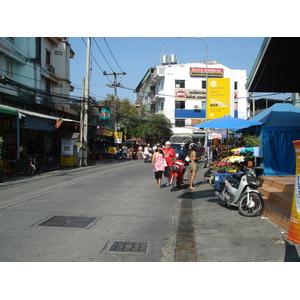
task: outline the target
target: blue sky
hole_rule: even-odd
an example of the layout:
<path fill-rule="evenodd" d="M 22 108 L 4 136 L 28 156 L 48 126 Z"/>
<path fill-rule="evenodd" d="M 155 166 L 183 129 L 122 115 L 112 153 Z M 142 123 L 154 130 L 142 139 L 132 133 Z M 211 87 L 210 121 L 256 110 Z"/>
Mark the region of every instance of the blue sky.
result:
<path fill-rule="evenodd" d="M 176 54 L 179 63 L 186 63 L 204 61 L 206 60 L 206 49 L 204 41 L 186 37 L 182 38 L 172 37 L 104 37 L 92 37 L 91 40 L 91 69 L 90 94 L 98 100 L 103 100 L 108 93 L 114 94 L 114 89 L 106 86 L 113 81 L 113 76 L 104 76 L 101 71 L 121 73 L 125 72 L 126 76 L 118 76 L 117 82 L 128 89 L 118 88 L 117 92 L 119 99 L 130 98 L 128 99 L 135 102 L 135 95 L 133 91 L 136 87 L 149 68 L 160 64 L 160 54 Z M 239 69 L 246 70 L 247 76 L 249 75 L 263 41 L 264 37 L 201 37 L 207 41 L 208 47 L 208 60 L 215 60 L 224 65 L 232 69 Z M 86 37 L 70 37 L 70 43 L 72 48 L 75 53 L 75 57 L 71 61 L 71 81 L 75 89 L 73 96 L 82 96 L 82 78 L 85 77 L 86 53 Z"/>

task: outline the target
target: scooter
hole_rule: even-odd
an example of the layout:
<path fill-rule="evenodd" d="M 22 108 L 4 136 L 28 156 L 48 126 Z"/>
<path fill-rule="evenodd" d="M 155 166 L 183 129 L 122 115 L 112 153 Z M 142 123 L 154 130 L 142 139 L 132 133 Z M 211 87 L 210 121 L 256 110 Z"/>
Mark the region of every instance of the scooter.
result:
<path fill-rule="evenodd" d="M 170 167 L 170 179 L 171 177 L 170 184 L 170 191 L 173 191 L 177 185 L 178 189 L 181 185 L 182 184 L 185 170 L 185 163 L 180 159 L 176 159 L 173 166 Z"/>
<path fill-rule="evenodd" d="M 143 154 L 144 163 L 151 162 L 152 162 L 152 153 L 147 153 L 149 154 Z"/>
<path fill-rule="evenodd" d="M 36 158 L 32 158 L 30 157 L 26 159 L 25 164 L 23 171 L 23 173 L 24 175 L 29 176 L 34 175 L 34 174 L 36 170 L 36 165 L 35 167 L 36 162 Z"/>
<path fill-rule="evenodd" d="M 245 174 L 237 175 L 226 175 L 223 183 L 221 183 L 219 190 L 214 193 L 219 197 L 221 206 L 237 206 L 240 214 L 247 217 L 252 217 L 258 215 L 262 210 L 264 205 L 262 196 L 263 196 L 261 192 L 256 189 L 263 185 L 263 179 L 257 178 L 256 174 L 254 170 L 250 168 L 245 168 L 244 171 Z"/>

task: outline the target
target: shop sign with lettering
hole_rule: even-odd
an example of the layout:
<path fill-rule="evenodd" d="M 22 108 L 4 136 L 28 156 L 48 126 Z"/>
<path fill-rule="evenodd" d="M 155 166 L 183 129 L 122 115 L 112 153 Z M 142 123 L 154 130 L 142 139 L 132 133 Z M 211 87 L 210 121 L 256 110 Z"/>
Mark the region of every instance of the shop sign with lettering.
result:
<path fill-rule="evenodd" d="M 206 68 L 192 67 L 190 67 L 190 76 L 193 77 L 206 77 Z M 207 74 L 208 77 L 220 77 L 220 78 L 224 77 L 224 69 L 220 68 L 208 68 L 207 71 L 208 71 Z"/>

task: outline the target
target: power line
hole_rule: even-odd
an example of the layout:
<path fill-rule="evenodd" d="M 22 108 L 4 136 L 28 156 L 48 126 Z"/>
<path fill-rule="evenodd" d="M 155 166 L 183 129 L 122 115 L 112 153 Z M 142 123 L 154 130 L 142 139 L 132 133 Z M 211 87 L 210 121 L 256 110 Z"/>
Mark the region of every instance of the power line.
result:
<path fill-rule="evenodd" d="M 97 42 L 93 36 L 93 39 L 97 47 L 105 60 L 112 72 L 114 72 L 111 66 L 104 55 Z M 102 73 L 104 73 L 104 72 L 101 68 Z"/>
<path fill-rule="evenodd" d="M 118 66 L 122 73 L 125 73 L 119 65 L 114 56 L 107 42 L 105 37 L 103 37 L 104 40 L 112 56 L 114 60 Z"/>
<path fill-rule="evenodd" d="M 91 55 L 97 65 L 103 74 L 103 72 L 104 72 L 95 58 L 92 53 L 91 51 Z M 81 38 L 86 46 L 87 46 L 85 40 L 82 38 Z"/>

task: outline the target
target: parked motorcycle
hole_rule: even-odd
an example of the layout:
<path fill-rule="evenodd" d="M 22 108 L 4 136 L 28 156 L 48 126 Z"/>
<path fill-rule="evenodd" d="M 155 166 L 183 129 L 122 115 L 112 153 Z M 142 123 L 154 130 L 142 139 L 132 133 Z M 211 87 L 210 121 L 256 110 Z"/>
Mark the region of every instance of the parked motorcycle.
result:
<path fill-rule="evenodd" d="M 27 176 L 30 176 L 35 174 L 36 168 L 35 163 L 36 165 L 36 158 L 32 158 L 30 157 L 25 160 L 25 165 L 23 169 L 23 174 Z"/>
<path fill-rule="evenodd" d="M 173 191 L 177 185 L 178 189 L 181 185 L 182 184 L 185 170 L 185 163 L 180 159 L 176 159 L 173 166 L 170 167 L 170 191 Z"/>
<path fill-rule="evenodd" d="M 220 186 L 219 190 L 214 193 L 219 197 L 221 206 L 237 206 L 240 214 L 247 217 L 257 216 L 262 210 L 264 205 L 262 196 L 263 196 L 261 192 L 256 189 L 263 185 L 263 180 L 257 177 L 255 171 L 249 167 L 244 169 L 245 174 L 237 175 L 226 175 L 224 181 Z"/>
<path fill-rule="evenodd" d="M 144 163 L 151 162 L 152 162 L 152 153 L 147 153 L 149 154 L 143 154 Z"/>

